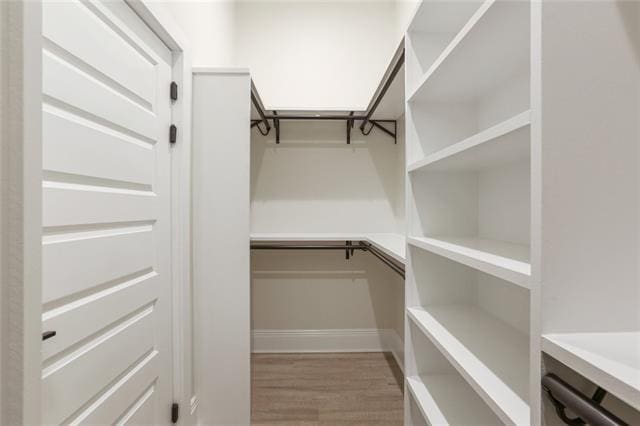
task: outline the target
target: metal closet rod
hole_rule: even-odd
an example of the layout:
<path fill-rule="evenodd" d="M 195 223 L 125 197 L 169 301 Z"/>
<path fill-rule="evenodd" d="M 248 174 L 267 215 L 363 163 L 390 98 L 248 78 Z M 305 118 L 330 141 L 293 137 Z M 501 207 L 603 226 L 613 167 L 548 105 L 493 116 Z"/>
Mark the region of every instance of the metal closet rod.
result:
<path fill-rule="evenodd" d="M 379 250 L 371 244 L 360 242 L 360 244 L 365 246 L 367 251 L 368 251 L 380 260 L 397 273 L 402 276 L 403 280 L 405 277 L 405 269 L 387 257 L 386 254 Z"/>
<path fill-rule="evenodd" d="M 542 386 L 555 408 L 557 414 L 563 422 L 569 425 L 577 425 L 618 426 L 629 426 L 628 424 L 604 408 L 600 405 L 606 395 L 606 391 L 599 387 L 591 398 L 587 397 L 575 388 L 554 374 L 547 374 L 542 379 Z M 565 409 L 569 409 L 579 417 L 570 419 L 565 412 Z"/>
<path fill-rule="evenodd" d="M 390 268 L 395 272 L 405 278 L 405 274 L 404 267 L 399 265 L 387 255 L 369 243 L 361 241 L 355 242 L 351 241 L 347 241 L 343 244 L 302 244 L 280 243 L 251 243 L 251 250 L 346 250 L 346 259 L 348 260 L 355 250 L 368 251 Z"/>

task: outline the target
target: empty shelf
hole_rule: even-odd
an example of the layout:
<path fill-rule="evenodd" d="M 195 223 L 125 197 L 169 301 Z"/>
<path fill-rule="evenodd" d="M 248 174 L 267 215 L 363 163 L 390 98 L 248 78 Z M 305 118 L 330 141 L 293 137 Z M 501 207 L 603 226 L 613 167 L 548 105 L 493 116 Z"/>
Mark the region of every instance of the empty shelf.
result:
<path fill-rule="evenodd" d="M 433 374 L 409 377 L 407 379 L 407 385 L 423 416 L 432 425 L 497 425 L 499 421 L 490 409 L 465 381 L 461 376 L 455 373 L 449 374 Z"/>
<path fill-rule="evenodd" d="M 596 332 L 592 333 L 574 333 L 548 334 L 542 335 L 542 350 L 585 377 L 610 392 L 636 409 L 640 411 L 640 332 Z"/>
<path fill-rule="evenodd" d="M 378 248 L 386 254 L 395 259 L 395 260 L 404 264 L 406 259 L 405 253 L 406 251 L 406 239 L 404 235 L 400 234 L 368 234 L 365 240 Z"/>
<path fill-rule="evenodd" d="M 516 2 L 487 0 L 474 14 L 427 71 L 418 85 L 408 98 L 408 102 L 449 101 L 469 101 L 479 94 L 490 90 L 519 72 L 526 72 L 529 64 L 529 13 L 528 4 L 524 2 Z"/>
<path fill-rule="evenodd" d="M 503 279 L 526 288 L 530 288 L 530 278 L 531 268 L 529 262 L 529 251 L 527 246 L 499 241 L 473 238 L 442 238 L 408 237 L 407 242 L 411 245 L 429 251 L 457 262 Z"/>
<path fill-rule="evenodd" d="M 529 381 L 529 342 L 527 336 L 474 306 L 468 305 L 452 305 L 450 306 L 431 306 L 427 308 L 408 308 L 409 317 L 451 363 L 454 367 L 502 421 L 508 424 L 529 424 L 530 410 L 527 402 Z"/>
<path fill-rule="evenodd" d="M 265 242 L 269 241 L 288 242 L 317 241 L 357 241 L 363 239 L 364 234 L 348 233 L 252 233 L 250 237 L 252 242 Z"/>
<path fill-rule="evenodd" d="M 409 165 L 407 170 L 411 172 L 423 170 L 434 171 L 474 171 L 488 168 L 497 165 L 521 160 L 530 157 L 530 137 L 529 133 L 530 111 L 525 111 L 475 135 L 439 151 Z"/>

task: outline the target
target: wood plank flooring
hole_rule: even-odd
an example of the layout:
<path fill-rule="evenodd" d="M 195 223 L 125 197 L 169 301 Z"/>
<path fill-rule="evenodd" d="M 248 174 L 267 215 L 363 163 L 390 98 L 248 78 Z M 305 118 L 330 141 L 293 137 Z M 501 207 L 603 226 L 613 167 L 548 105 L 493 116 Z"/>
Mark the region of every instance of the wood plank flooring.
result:
<path fill-rule="evenodd" d="M 392 355 L 388 353 L 310 353 L 306 354 L 252 354 L 252 425 L 258 425 L 403 425 L 403 375 Z"/>

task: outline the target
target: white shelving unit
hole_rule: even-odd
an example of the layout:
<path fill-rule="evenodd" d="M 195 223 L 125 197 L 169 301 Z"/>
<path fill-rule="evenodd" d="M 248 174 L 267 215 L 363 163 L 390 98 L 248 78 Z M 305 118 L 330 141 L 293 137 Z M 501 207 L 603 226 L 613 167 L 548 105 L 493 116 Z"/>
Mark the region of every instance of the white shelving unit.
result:
<path fill-rule="evenodd" d="M 594 2 L 579 6 L 563 2 L 543 7 L 542 43 L 544 60 L 541 65 L 540 131 L 543 138 L 541 154 L 542 208 L 541 260 L 542 266 L 541 318 L 542 350 L 578 374 L 562 378 L 591 392 L 597 384 L 609 393 L 605 401 L 617 416 L 632 425 L 640 422 L 640 268 L 640 95 L 640 4 L 636 2 Z M 545 368 L 549 372 L 561 375 L 562 371 Z M 571 20 L 571 29 L 565 26 Z"/>
<path fill-rule="evenodd" d="M 423 1 L 407 34 L 407 253 L 405 359 L 407 375 L 407 424 L 419 423 L 410 409 L 414 403 L 428 424 L 535 424 L 539 387 L 530 371 L 539 358 L 531 354 L 539 350 L 534 338 L 537 312 L 533 309 L 537 283 L 535 259 L 532 255 L 532 132 L 530 42 L 531 3 L 500 1 L 468 2 Z M 443 20 L 438 22 L 432 17 L 436 11 Z"/>
<path fill-rule="evenodd" d="M 406 35 L 407 197 L 407 256 L 405 349 L 407 381 L 406 424 L 481 424 L 542 424 L 541 372 L 554 373 L 588 394 L 600 386 L 610 394 L 603 405 L 633 425 L 640 419 L 640 181 L 637 174 L 640 169 L 640 3 L 611 0 L 604 2 L 538 2 L 498 0 L 451 2 L 423 0 Z M 560 424 L 552 406 L 544 411 L 546 425 Z M 465 407 L 456 413 L 451 407 Z"/>

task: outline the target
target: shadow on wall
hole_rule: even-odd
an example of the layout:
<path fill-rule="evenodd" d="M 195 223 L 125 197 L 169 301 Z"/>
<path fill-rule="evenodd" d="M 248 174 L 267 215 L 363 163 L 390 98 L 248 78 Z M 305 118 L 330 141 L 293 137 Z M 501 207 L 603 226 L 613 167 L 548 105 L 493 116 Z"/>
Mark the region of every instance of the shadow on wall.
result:
<path fill-rule="evenodd" d="M 334 199 L 384 198 L 394 200 L 396 195 L 395 184 L 397 178 L 395 157 L 400 150 L 398 145 L 394 145 L 392 138 L 375 130 L 367 137 L 363 136 L 357 127 L 353 129 L 351 145 L 346 145 L 346 129 L 343 122 L 298 122 L 286 121 L 281 123 L 281 141 L 279 145 L 275 145 L 275 129 L 267 136 L 262 136 L 254 129 L 252 133 L 252 200 L 325 198 Z"/>
<path fill-rule="evenodd" d="M 252 320 L 252 329 L 271 330 L 372 329 L 394 329 L 401 334 L 402 326 L 398 323 L 397 300 L 402 297 L 398 292 L 403 293 L 403 280 L 367 252 L 357 251 L 350 260 L 346 260 L 344 251 L 256 251 L 252 252 Z"/>
<path fill-rule="evenodd" d="M 343 122 L 290 122 L 281 123 L 281 144 L 275 145 L 275 131 L 264 137 L 256 129 L 252 129 L 251 164 L 251 194 L 254 231 L 275 233 L 275 229 L 265 229 L 265 222 L 269 222 L 269 228 L 278 228 L 276 217 L 288 218 L 296 217 L 300 229 L 316 232 L 340 232 L 335 226 L 324 230 L 319 228 L 339 221 L 347 232 L 358 232 L 366 230 L 358 226 L 366 214 L 366 222 L 370 223 L 369 231 L 384 232 L 395 232 L 397 217 L 403 216 L 400 208 L 404 203 L 403 169 L 400 162 L 404 157 L 404 146 L 401 140 L 396 146 L 389 136 L 375 130 L 366 138 L 356 127 L 353 132 L 351 145 L 346 145 L 346 128 Z M 290 221 L 279 227 L 289 232 L 295 231 Z"/>

